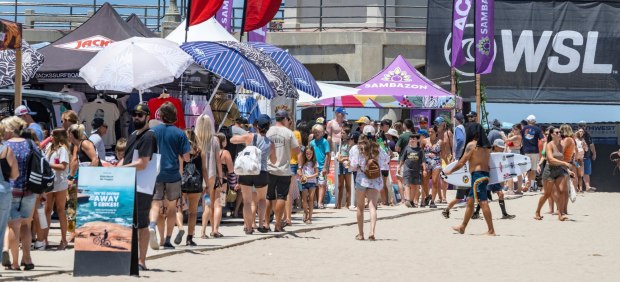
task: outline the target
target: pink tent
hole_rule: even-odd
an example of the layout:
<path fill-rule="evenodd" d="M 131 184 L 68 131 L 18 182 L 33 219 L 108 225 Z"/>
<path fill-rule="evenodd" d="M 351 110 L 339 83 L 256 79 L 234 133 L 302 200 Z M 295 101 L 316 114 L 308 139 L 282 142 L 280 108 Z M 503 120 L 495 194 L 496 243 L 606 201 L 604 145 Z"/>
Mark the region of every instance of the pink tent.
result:
<path fill-rule="evenodd" d="M 366 107 L 373 108 L 407 108 L 430 109 L 451 109 L 455 107 L 460 108 L 462 102 L 460 97 L 456 97 L 449 92 L 438 86 L 421 74 L 400 55 L 389 65 L 389 66 L 376 75 L 371 79 L 357 87 L 358 92 L 338 97 L 323 99 L 319 99 L 312 102 L 313 106 L 362 108 Z"/>

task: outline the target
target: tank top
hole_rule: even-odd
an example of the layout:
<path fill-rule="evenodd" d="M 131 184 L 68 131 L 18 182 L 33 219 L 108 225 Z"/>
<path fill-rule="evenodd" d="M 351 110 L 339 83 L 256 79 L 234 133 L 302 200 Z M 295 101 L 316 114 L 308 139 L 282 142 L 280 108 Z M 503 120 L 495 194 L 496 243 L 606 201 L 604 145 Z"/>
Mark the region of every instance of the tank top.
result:
<path fill-rule="evenodd" d="M 260 135 L 261 134 L 254 134 L 253 143 L 254 147 L 255 146 L 262 152 L 261 157 L 261 171 L 267 171 L 267 162 L 269 158 L 270 153 L 271 141 L 268 137 Z"/>
<path fill-rule="evenodd" d="M 315 174 L 315 163 L 311 161 L 309 161 L 305 163 L 302 168 L 302 174 L 308 178 L 306 178 L 307 183 L 316 183 L 316 177 L 307 177 L 308 176 Z"/>
<path fill-rule="evenodd" d="M 558 160 L 563 160 L 564 156 L 562 145 L 561 144 L 557 146 L 556 147 L 552 155 L 553 155 L 554 158 Z M 551 164 L 550 166 L 552 166 Z"/>
<path fill-rule="evenodd" d="M 28 160 L 31 153 L 29 144 L 27 140 L 24 140 L 15 142 L 8 141 L 7 144 L 13 151 L 17 160 L 19 175 L 16 180 L 11 180 L 10 184 L 12 188 L 13 196 L 15 198 L 32 194 L 31 192 L 25 191 L 25 187 L 27 178 L 28 164 Z M 33 145 L 33 148 L 37 147 Z"/>
<path fill-rule="evenodd" d="M 11 169 L 5 156 L 5 158 L 0 159 L 0 166 L 2 174 L 0 176 L 0 193 L 7 193 L 11 192 L 11 186 L 8 180 L 10 176 L 10 171 Z M 3 144 L 0 144 L 0 155 L 4 154 L 7 148 L 7 146 Z"/>
<path fill-rule="evenodd" d="M 563 157 L 563 160 L 566 162 L 572 162 L 573 160 L 575 148 L 575 142 L 571 137 L 567 137 L 567 138 L 571 138 L 570 139 L 566 141 L 567 145 L 565 149 L 564 147 Z"/>
<path fill-rule="evenodd" d="M 78 162 L 81 163 L 88 163 L 92 162 L 92 160 L 82 149 L 82 143 L 86 141 L 93 143 L 89 140 L 82 140 L 80 143 L 78 150 Z"/>

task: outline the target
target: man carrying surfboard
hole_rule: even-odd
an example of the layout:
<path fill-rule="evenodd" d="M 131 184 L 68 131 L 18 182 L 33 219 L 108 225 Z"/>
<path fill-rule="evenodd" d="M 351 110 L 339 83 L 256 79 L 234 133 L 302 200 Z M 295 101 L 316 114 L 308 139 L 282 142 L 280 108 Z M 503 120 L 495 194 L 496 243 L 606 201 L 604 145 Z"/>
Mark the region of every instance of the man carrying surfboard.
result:
<path fill-rule="evenodd" d="M 454 226 L 453 229 L 463 235 L 467 225 L 474 211 L 474 203 L 479 202 L 481 206 L 485 220 L 489 229 L 486 235 L 495 236 L 491 211 L 488 204 L 487 191 L 487 186 L 489 182 L 489 173 L 490 169 L 489 164 L 491 150 L 491 146 L 482 126 L 478 123 L 469 123 L 467 129 L 466 133 L 467 139 L 467 144 L 463 155 L 455 166 L 445 171 L 445 175 L 449 175 L 453 172 L 458 170 L 469 163 L 469 171 L 471 171 L 472 179 L 471 178 L 472 187 L 469 191 L 466 208 L 466 210 L 462 224 L 458 226 Z"/>

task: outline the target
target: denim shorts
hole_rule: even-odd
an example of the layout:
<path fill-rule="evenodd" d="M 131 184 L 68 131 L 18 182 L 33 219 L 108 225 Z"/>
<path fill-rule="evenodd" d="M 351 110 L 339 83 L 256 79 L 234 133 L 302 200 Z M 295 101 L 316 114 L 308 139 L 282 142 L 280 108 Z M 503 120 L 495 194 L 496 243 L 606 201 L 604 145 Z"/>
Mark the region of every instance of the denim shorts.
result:
<path fill-rule="evenodd" d="M 316 183 L 305 183 L 303 184 L 302 185 L 302 190 L 306 190 L 314 188 L 316 188 Z"/>
<path fill-rule="evenodd" d="M 30 218 L 33 212 L 36 201 L 36 195 L 34 194 L 29 195 L 29 196 L 13 198 L 11 202 L 11 209 L 10 213 L 9 220 L 25 219 Z"/>

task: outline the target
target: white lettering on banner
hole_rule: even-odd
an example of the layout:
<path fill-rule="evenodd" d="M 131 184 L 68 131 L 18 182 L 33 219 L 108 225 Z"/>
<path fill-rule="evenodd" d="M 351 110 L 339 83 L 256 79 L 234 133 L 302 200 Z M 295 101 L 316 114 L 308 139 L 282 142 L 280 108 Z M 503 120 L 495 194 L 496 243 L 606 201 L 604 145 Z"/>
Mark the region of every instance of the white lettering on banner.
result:
<path fill-rule="evenodd" d="M 219 19 L 222 24 L 226 24 L 228 23 L 229 5 L 230 4 L 229 1 L 223 1 L 223 3 L 221 7 L 222 13 L 221 11 L 222 17 L 221 19 Z"/>
<path fill-rule="evenodd" d="M 461 17 L 457 19 L 455 19 L 454 24 L 459 30 L 464 30 L 466 22 L 466 18 L 469 13 L 471 6 L 471 0 L 457 0 L 455 7 L 456 13 Z M 463 2 L 465 5 L 465 7 L 462 7 Z"/>
<path fill-rule="evenodd" d="M 395 88 L 414 89 L 428 89 L 428 86 L 424 85 L 409 84 L 401 83 L 367 83 L 369 84 L 365 84 L 365 88 Z"/>
<path fill-rule="evenodd" d="M 506 72 L 515 72 L 523 57 L 525 61 L 526 72 L 534 73 L 538 71 L 554 31 L 543 31 L 540 37 L 538 44 L 534 48 L 534 38 L 532 30 L 523 30 L 517 40 L 516 46 L 513 43 L 513 35 L 512 30 L 501 30 L 502 42 L 502 47 Z M 554 37 L 551 47 L 554 52 L 568 59 L 568 63 L 561 65 L 558 56 L 549 56 L 547 60 L 547 66 L 550 71 L 557 73 L 571 73 L 577 71 L 581 62 L 581 53 L 576 49 L 565 44 L 566 39 L 571 39 L 573 46 L 583 46 L 584 42 L 583 35 L 576 31 L 567 30 L 559 31 Z M 582 73 L 611 74 L 613 69 L 613 64 L 596 64 L 596 49 L 598 38 L 598 32 L 591 31 L 587 33 L 583 58 Z"/>

